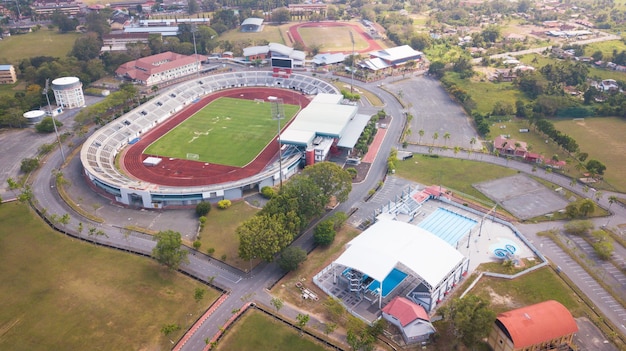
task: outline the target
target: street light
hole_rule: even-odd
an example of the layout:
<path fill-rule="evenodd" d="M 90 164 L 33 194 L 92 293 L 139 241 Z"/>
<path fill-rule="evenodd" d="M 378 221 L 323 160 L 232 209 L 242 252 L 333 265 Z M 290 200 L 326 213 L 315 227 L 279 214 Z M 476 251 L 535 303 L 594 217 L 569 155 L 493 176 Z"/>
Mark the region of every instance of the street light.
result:
<path fill-rule="evenodd" d="M 351 82 L 350 91 L 351 95 L 353 93 L 354 77 L 354 65 L 355 55 L 354 48 L 355 44 L 353 35 L 352 31 L 349 31 L 349 33 L 352 45 L 352 50 L 351 77 Z"/>
<path fill-rule="evenodd" d="M 48 106 L 48 114 L 49 112 L 51 119 L 52 117 L 52 121 L 59 146 L 63 160 L 64 164 L 66 160 L 62 145 L 58 131 L 56 123 L 54 116 L 52 116 L 52 113 L 51 106 L 48 94 L 49 86 L 49 79 L 46 79 L 46 82 L 45 87 L 43 93 L 46 97 Z"/>

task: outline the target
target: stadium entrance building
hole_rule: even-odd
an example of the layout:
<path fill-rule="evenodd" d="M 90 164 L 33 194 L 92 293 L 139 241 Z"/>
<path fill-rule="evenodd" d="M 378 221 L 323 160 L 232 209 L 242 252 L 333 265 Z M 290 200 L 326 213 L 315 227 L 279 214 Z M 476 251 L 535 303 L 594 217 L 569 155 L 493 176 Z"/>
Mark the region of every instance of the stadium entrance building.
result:
<path fill-rule="evenodd" d="M 344 150 L 348 152 L 355 146 L 360 136 L 370 119 L 368 115 L 358 114 L 358 107 L 354 104 L 345 101 L 342 95 L 332 94 L 317 94 L 309 105 L 298 114 L 295 119 L 280 136 L 280 144 L 296 146 L 306 153 L 306 164 L 309 165 L 326 160 L 331 150 Z"/>

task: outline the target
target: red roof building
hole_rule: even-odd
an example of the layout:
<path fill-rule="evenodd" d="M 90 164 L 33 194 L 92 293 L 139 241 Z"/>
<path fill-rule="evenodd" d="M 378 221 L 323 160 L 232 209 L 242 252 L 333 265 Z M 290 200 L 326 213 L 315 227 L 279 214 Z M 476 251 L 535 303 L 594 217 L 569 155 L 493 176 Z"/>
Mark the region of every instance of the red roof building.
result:
<path fill-rule="evenodd" d="M 573 336 L 578 330 L 577 324 L 569 311 L 557 301 L 551 300 L 499 314 L 488 339 L 488 343 L 494 351 L 518 351 L 561 350 L 565 351 L 572 350 Z"/>
<path fill-rule="evenodd" d="M 398 296 L 391 300 L 382 310 L 382 314 L 383 318 L 400 329 L 406 343 L 409 344 L 426 341 L 435 332 L 435 328 L 431 324 L 429 316 L 424 307 L 413 302 L 406 298 Z"/>
<path fill-rule="evenodd" d="M 146 85 L 158 84 L 181 77 L 197 73 L 201 66 L 201 62 L 207 59 L 207 56 L 197 55 L 190 56 L 169 52 L 159 54 L 150 56 L 122 64 L 115 72 L 117 76 Z"/>
<path fill-rule="evenodd" d="M 513 139 L 508 138 L 502 135 L 498 135 L 494 140 L 494 148 L 498 151 L 500 155 L 508 155 L 515 156 L 524 157 L 528 151 L 528 147 L 526 142 L 520 141 Z"/>

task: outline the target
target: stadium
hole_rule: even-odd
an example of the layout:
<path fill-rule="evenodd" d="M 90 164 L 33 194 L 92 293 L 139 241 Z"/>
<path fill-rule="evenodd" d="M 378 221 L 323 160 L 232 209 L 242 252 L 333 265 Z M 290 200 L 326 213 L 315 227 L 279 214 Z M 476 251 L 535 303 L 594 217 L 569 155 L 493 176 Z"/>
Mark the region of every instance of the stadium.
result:
<path fill-rule="evenodd" d="M 322 161 L 332 152 L 345 152 L 353 148 L 370 116 L 359 115 L 357 106 L 345 102 L 334 86 L 322 80 L 299 74 L 282 75 L 278 77 L 271 71 L 226 72 L 193 79 L 161 93 L 154 98 L 94 132 L 84 144 L 80 155 L 85 175 L 94 190 L 124 205 L 146 208 L 168 208 L 194 205 L 200 202 L 242 198 L 245 191 L 257 191 L 266 186 L 273 186 L 295 174 L 302 165 Z M 221 98 L 250 100 L 258 104 L 272 105 L 272 114 L 264 117 L 271 118 L 276 112 L 280 116 L 290 106 L 296 106 L 299 111 L 292 119 L 274 119 L 272 126 L 279 125 L 280 133 L 275 128 L 273 134 L 245 165 L 233 165 L 207 162 L 197 153 L 190 152 L 182 156 L 171 156 L 160 154 L 147 154 L 146 150 L 208 105 Z M 238 132 L 244 138 L 257 126 L 251 124 Z M 220 154 L 219 150 L 206 150 L 201 154 L 212 154 Z M 227 152 L 235 156 L 239 151 L 232 148 Z M 221 120 L 234 119 L 238 116 L 226 116 Z"/>

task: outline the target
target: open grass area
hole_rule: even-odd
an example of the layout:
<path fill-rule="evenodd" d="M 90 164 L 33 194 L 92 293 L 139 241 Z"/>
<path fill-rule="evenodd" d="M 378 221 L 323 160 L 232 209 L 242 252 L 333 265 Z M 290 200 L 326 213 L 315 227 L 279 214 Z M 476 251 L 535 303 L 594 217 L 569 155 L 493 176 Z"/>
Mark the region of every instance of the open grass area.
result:
<path fill-rule="evenodd" d="M 227 40 L 233 42 L 248 42 L 252 45 L 260 45 L 261 41 L 266 40 L 270 42 L 278 43 L 290 46 L 293 44 L 285 41 L 287 40 L 287 35 L 286 33 L 288 29 L 292 24 L 284 24 L 279 26 L 264 24 L 263 32 L 255 33 L 245 32 L 240 32 L 238 28 L 223 33 L 219 36 L 219 40 L 223 41 Z"/>
<path fill-rule="evenodd" d="M 16 92 L 20 91 L 24 91 L 26 87 L 26 84 L 22 81 L 17 80 L 19 81 L 13 84 L 0 84 L 0 96 L 7 96 L 14 97 Z"/>
<path fill-rule="evenodd" d="M 475 77 L 471 79 L 460 79 L 457 73 L 451 72 L 447 72 L 444 79 L 454 82 L 458 86 L 468 92 L 472 98 L 476 103 L 476 108 L 475 110 L 483 114 L 492 112 L 496 102 L 507 103 L 514 107 L 516 100 L 528 101 L 524 94 L 515 87 L 512 83 L 506 82 L 496 83 L 488 81 L 479 77 Z"/>
<path fill-rule="evenodd" d="M 46 28 L 43 28 L 38 31 L 21 35 L 14 35 L 3 39 L 0 43 L 0 62 L 11 64 L 18 64 L 22 59 L 39 56 L 65 57 L 72 50 L 75 40 L 81 35 L 78 33 L 71 33 L 61 34 L 55 30 L 51 31 Z"/>
<path fill-rule="evenodd" d="M 25 206 L 20 204 L 3 204 L 0 208 L 0 272 L 0 278 L 3 283 L 0 289 L 0 350 L 24 350 L 168 350 L 172 347 L 170 339 L 176 341 L 193 322 L 219 296 L 216 291 L 210 289 L 199 303 L 194 300 L 194 289 L 208 287 L 178 273 L 167 270 L 152 260 L 68 238 L 51 230 Z M 165 337 L 160 330 L 166 324 L 178 324 L 183 328 Z"/>
<path fill-rule="evenodd" d="M 246 312 L 234 325 L 231 329 L 227 330 L 223 339 L 219 341 L 216 350 L 223 350 L 228 351 L 232 350 L 245 351 L 269 350 L 278 351 L 304 350 L 313 351 L 322 351 L 327 349 L 320 344 L 316 343 L 312 338 L 299 335 L 299 332 L 292 327 L 278 321 L 262 312 L 253 309 Z"/>
<path fill-rule="evenodd" d="M 414 158 L 403 161 L 396 162 L 396 175 L 428 186 L 429 185 L 439 184 L 450 189 L 462 192 L 488 203 L 493 202 L 473 187 L 472 184 L 500 178 L 510 176 L 517 173 L 517 171 L 500 166 L 463 159 L 443 158 L 433 158 L 426 155 L 416 155 Z"/>
<path fill-rule="evenodd" d="M 304 42 L 305 46 L 309 47 L 318 46 L 321 48 L 320 52 L 333 51 L 352 51 L 352 46 L 350 32 L 354 38 L 354 49 L 357 51 L 367 49 L 369 45 L 360 34 L 355 31 L 351 26 L 342 26 L 340 27 L 300 27 L 297 29 Z"/>
<path fill-rule="evenodd" d="M 599 68 L 592 65 L 586 65 L 589 69 L 588 77 L 594 79 L 605 79 L 626 80 L 626 72 L 621 72 Z M 524 63 L 532 66 L 538 69 L 550 63 L 554 64 L 563 61 L 558 59 L 544 56 L 537 54 L 529 55 L 522 56 L 519 60 Z"/>
<path fill-rule="evenodd" d="M 494 138 L 499 135 L 510 135 L 510 138 L 520 141 L 526 142 L 530 148 L 530 152 L 537 153 L 544 156 L 546 159 L 550 159 L 553 155 L 557 154 L 560 160 L 564 160 L 569 156 L 559 148 L 557 144 L 551 141 L 545 143 L 546 139 L 532 129 L 530 127 L 528 120 L 515 118 L 497 120 L 496 117 L 492 117 L 492 122 L 494 122 L 490 129 L 489 137 Z M 520 129 L 530 129 L 529 132 L 520 133 Z"/>
<path fill-rule="evenodd" d="M 607 41 L 592 43 L 585 45 L 584 51 L 586 56 L 591 56 L 595 52 L 600 50 L 603 54 L 603 58 L 611 57 L 613 56 L 613 52 L 615 49 L 618 53 L 622 51 L 626 50 L 626 45 L 623 41 L 619 40 L 613 40 L 611 41 Z"/>
<path fill-rule="evenodd" d="M 545 267 L 512 280 L 487 277 L 482 278 L 471 292 L 476 295 L 484 297 L 491 301 L 491 308 L 498 313 L 548 300 L 555 300 L 561 303 L 576 317 L 584 315 L 584 307 L 575 294 L 553 271 L 551 268 Z M 480 270 L 482 266 L 478 268 Z"/>
<path fill-rule="evenodd" d="M 209 248 L 215 249 L 212 256 L 225 261 L 231 265 L 235 266 L 245 271 L 250 268 L 249 262 L 243 260 L 238 257 L 238 252 L 239 240 L 235 232 L 237 227 L 244 221 L 257 213 L 259 209 L 250 206 L 243 201 L 233 202 L 231 207 L 225 210 L 221 210 L 214 207 L 208 215 L 206 224 L 204 228 L 200 233 L 200 240 L 202 244 L 200 250 L 206 253 Z M 256 265 L 253 260 L 252 265 Z"/>
<path fill-rule="evenodd" d="M 579 145 L 582 151 L 589 153 L 589 158 L 596 159 L 604 163 L 607 167 L 604 177 L 605 181 L 614 187 L 617 191 L 626 192 L 626 162 L 624 162 L 624 156 L 626 153 L 626 141 L 623 136 L 626 135 L 626 120 L 615 117 L 597 117 L 593 118 L 587 118 L 583 121 L 565 120 L 554 121 L 556 129 L 573 137 Z"/>
<path fill-rule="evenodd" d="M 187 159 L 189 153 L 198 155 L 198 160 L 202 162 L 242 167 L 251 162 L 276 135 L 278 126 L 278 121 L 272 117 L 271 104 L 266 102 L 257 102 L 249 100 L 230 98 L 219 98 L 209 104 L 192 116 L 160 138 L 146 149 L 146 153 L 160 156 Z M 284 104 L 284 111 L 286 118 L 281 119 L 281 130 L 292 119 L 299 109 L 299 106 Z"/>

